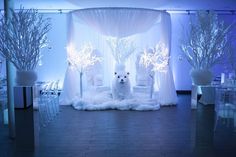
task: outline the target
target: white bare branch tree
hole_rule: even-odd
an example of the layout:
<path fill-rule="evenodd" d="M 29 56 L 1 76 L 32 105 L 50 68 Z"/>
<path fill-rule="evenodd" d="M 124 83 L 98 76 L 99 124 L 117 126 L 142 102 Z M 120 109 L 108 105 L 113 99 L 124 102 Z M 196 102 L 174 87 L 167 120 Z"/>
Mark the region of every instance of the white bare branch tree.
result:
<path fill-rule="evenodd" d="M 73 44 L 70 44 L 67 48 L 68 57 L 67 59 L 71 66 L 75 68 L 79 71 L 80 75 L 80 98 L 82 98 L 83 94 L 83 90 L 82 85 L 83 87 L 82 79 L 83 73 L 85 69 L 93 65 L 97 62 L 101 62 L 102 58 L 99 57 L 94 54 L 93 55 L 93 50 L 94 50 L 91 44 L 87 43 L 82 46 L 82 48 L 78 51 L 76 50 Z"/>
<path fill-rule="evenodd" d="M 219 21 L 217 14 L 211 11 L 209 12 L 200 11 L 196 13 L 196 20 L 190 20 L 189 29 L 189 30 L 185 28 L 182 30 L 184 30 L 183 34 L 184 38 L 182 39 L 181 48 L 184 53 L 184 55 L 188 61 L 194 69 L 208 69 L 219 62 L 222 57 L 226 52 L 228 48 L 229 44 L 229 35 L 231 32 L 232 28 L 234 24 L 229 25 L 225 25 L 223 21 Z"/>
<path fill-rule="evenodd" d="M 169 60 L 169 52 L 168 48 L 166 48 L 165 44 L 164 44 L 160 42 L 155 46 L 157 47 L 153 48 L 151 52 L 148 52 L 148 50 L 144 50 L 144 53 L 141 54 L 140 60 L 139 64 L 144 65 L 147 69 L 150 65 L 152 68 L 153 73 L 150 73 L 149 75 L 151 78 L 152 79 L 150 93 L 150 98 L 152 98 L 153 92 L 154 80 L 154 76 L 155 72 L 166 72 L 168 66 Z"/>
<path fill-rule="evenodd" d="M 39 60 L 41 56 L 40 49 L 48 45 L 48 41 L 46 35 L 51 28 L 50 18 L 43 18 L 43 15 L 39 14 L 36 9 L 27 9 L 21 8 L 18 13 L 11 9 L 12 15 L 11 20 L 6 20 L 3 15 L 0 21 L 0 54 L 8 60 L 13 63 L 17 70 L 21 71 L 25 71 L 34 70 L 37 65 Z"/>
<path fill-rule="evenodd" d="M 120 38 L 108 37 L 107 40 L 107 42 L 111 50 L 113 56 L 117 64 L 124 64 L 131 54 L 135 52 L 135 48 L 133 42 L 131 41 L 127 38 Z"/>

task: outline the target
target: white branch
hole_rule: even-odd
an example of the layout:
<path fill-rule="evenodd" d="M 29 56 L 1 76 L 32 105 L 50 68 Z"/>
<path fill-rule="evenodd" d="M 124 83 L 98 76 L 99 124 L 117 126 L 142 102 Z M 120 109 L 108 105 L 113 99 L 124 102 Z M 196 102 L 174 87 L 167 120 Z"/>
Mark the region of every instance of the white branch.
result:
<path fill-rule="evenodd" d="M 133 52 L 134 54 L 135 48 L 135 47 L 132 41 L 131 41 L 127 38 L 118 38 L 108 37 L 107 40 L 108 46 L 110 47 L 112 54 L 114 58 L 118 64 L 121 63 L 125 63 L 126 61 Z"/>
<path fill-rule="evenodd" d="M 1 33 L 0 38 L 0 54 L 8 60 L 12 62 L 18 70 L 34 70 L 38 63 L 40 55 L 40 49 L 44 46 L 48 44 L 47 40 L 46 35 L 51 28 L 50 19 L 44 19 L 43 16 L 37 13 L 37 10 L 31 9 L 26 10 L 22 8 L 18 12 L 14 12 L 14 10 L 10 10 L 12 15 L 12 19 L 6 21 L 3 15 L 0 21 L 0 29 Z"/>
<path fill-rule="evenodd" d="M 184 32 L 185 37 L 182 42 L 181 48 L 184 53 L 187 60 L 195 69 L 203 69 L 207 68 L 207 69 L 211 67 L 219 61 L 221 57 L 225 54 L 225 50 L 228 45 L 227 43 L 228 41 L 228 35 L 230 32 L 233 25 L 225 26 L 223 22 L 219 22 L 218 18 L 216 14 L 212 12 L 208 13 L 199 11 L 200 12 L 197 12 L 196 20 L 194 23 L 191 19 L 190 24 L 190 31 L 186 33 L 186 28 Z"/>
<path fill-rule="evenodd" d="M 101 58 L 96 56 L 97 55 L 93 55 L 93 48 L 91 44 L 87 44 L 83 45 L 82 49 L 79 51 L 78 52 L 72 44 L 67 47 L 68 58 L 67 56 L 67 58 L 68 62 L 74 67 L 80 71 L 78 72 L 83 72 L 84 70 L 90 66 L 94 65 L 96 62 L 100 62 L 101 60 Z"/>
<path fill-rule="evenodd" d="M 169 59 L 169 55 L 168 50 L 165 46 L 164 44 L 159 42 L 156 46 L 156 47 L 152 49 L 152 52 L 148 52 L 146 49 L 143 54 L 141 54 L 140 60 L 140 64 L 144 65 L 147 69 L 148 66 L 151 66 L 153 71 L 165 72 L 168 65 Z"/>

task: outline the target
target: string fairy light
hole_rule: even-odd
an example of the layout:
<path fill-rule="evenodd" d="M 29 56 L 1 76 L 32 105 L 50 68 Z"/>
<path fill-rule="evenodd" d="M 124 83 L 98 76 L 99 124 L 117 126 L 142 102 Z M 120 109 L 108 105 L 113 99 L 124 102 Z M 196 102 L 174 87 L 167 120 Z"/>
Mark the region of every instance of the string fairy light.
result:
<path fill-rule="evenodd" d="M 145 66 L 147 68 L 148 66 L 152 66 L 152 71 L 156 72 L 157 71 L 161 72 L 165 72 L 169 61 L 169 55 L 168 50 L 163 43 L 159 42 L 153 50 L 152 53 L 151 53 L 147 51 L 149 50 L 145 49 L 143 54 L 141 54 L 140 60 L 139 64 L 141 64 Z"/>
<path fill-rule="evenodd" d="M 150 50 L 151 49 L 145 49 L 143 55 L 142 53 L 140 59 L 139 64 L 144 65 L 147 69 L 150 65 L 152 67 L 152 71 L 154 71 L 148 75 L 152 78 L 150 93 L 150 98 L 152 98 L 154 82 L 154 76 L 155 72 L 166 72 L 170 56 L 169 58 L 169 55 L 168 50 L 163 43 L 159 42 L 156 46 L 156 47 Z"/>
<path fill-rule="evenodd" d="M 69 44 L 67 47 L 67 51 L 68 55 L 67 60 L 71 66 L 76 68 L 79 71 L 80 75 L 80 98 L 82 98 L 83 94 L 82 81 L 83 71 L 90 66 L 94 65 L 96 62 L 100 62 L 101 60 L 101 58 L 96 56 L 96 55 L 91 54 L 93 53 L 93 48 L 91 44 L 87 43 L 88 44 L 84 44 L 82 48 L 78 51 L 75 48 L 73 44 Z"/>

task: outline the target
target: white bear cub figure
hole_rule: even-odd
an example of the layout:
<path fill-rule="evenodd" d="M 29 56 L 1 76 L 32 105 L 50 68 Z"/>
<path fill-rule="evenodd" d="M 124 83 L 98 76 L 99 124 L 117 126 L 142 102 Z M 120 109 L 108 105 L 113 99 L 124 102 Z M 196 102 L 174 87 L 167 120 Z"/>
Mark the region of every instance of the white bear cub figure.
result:
<path fill-rule="evenodd" d="M 112 84 L 112 93 L 113 99 L 117 100 L 121 100 L 125 99 L 130 98 L 130 83 L 129 79 L 128 75 L 129 77 L 129 72 L 121 71 L 117 72 L 115 72 L 115 74 Z"/>

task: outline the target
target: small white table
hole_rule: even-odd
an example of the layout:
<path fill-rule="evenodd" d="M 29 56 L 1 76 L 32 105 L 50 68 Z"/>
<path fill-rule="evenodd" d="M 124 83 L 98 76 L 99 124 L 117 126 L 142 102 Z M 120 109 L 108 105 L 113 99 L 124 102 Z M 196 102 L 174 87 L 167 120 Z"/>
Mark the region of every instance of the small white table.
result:
<path fill-rule="evenodd" d="M 215 90 L 216 86 L 203 86 L 199 87 L 201 88 L 202 95 L 199 101 L 199 103 L 204 104 L 204 105 L 215 104 Z"/>
<path fill-rule="evenodd" d="M 207 85 L 203 86 L 197 85 L 192 85 L 191 94 L 191 107 L 192 109 L 196 109 L 197 107 L 198 102 L 205 105 L 211 104 L 215 104 L 215 88 L 220 86 L 218 85 Z M 201 97 L 199 101 L 197 101 L 198 94 L 201 94 Z"/>

